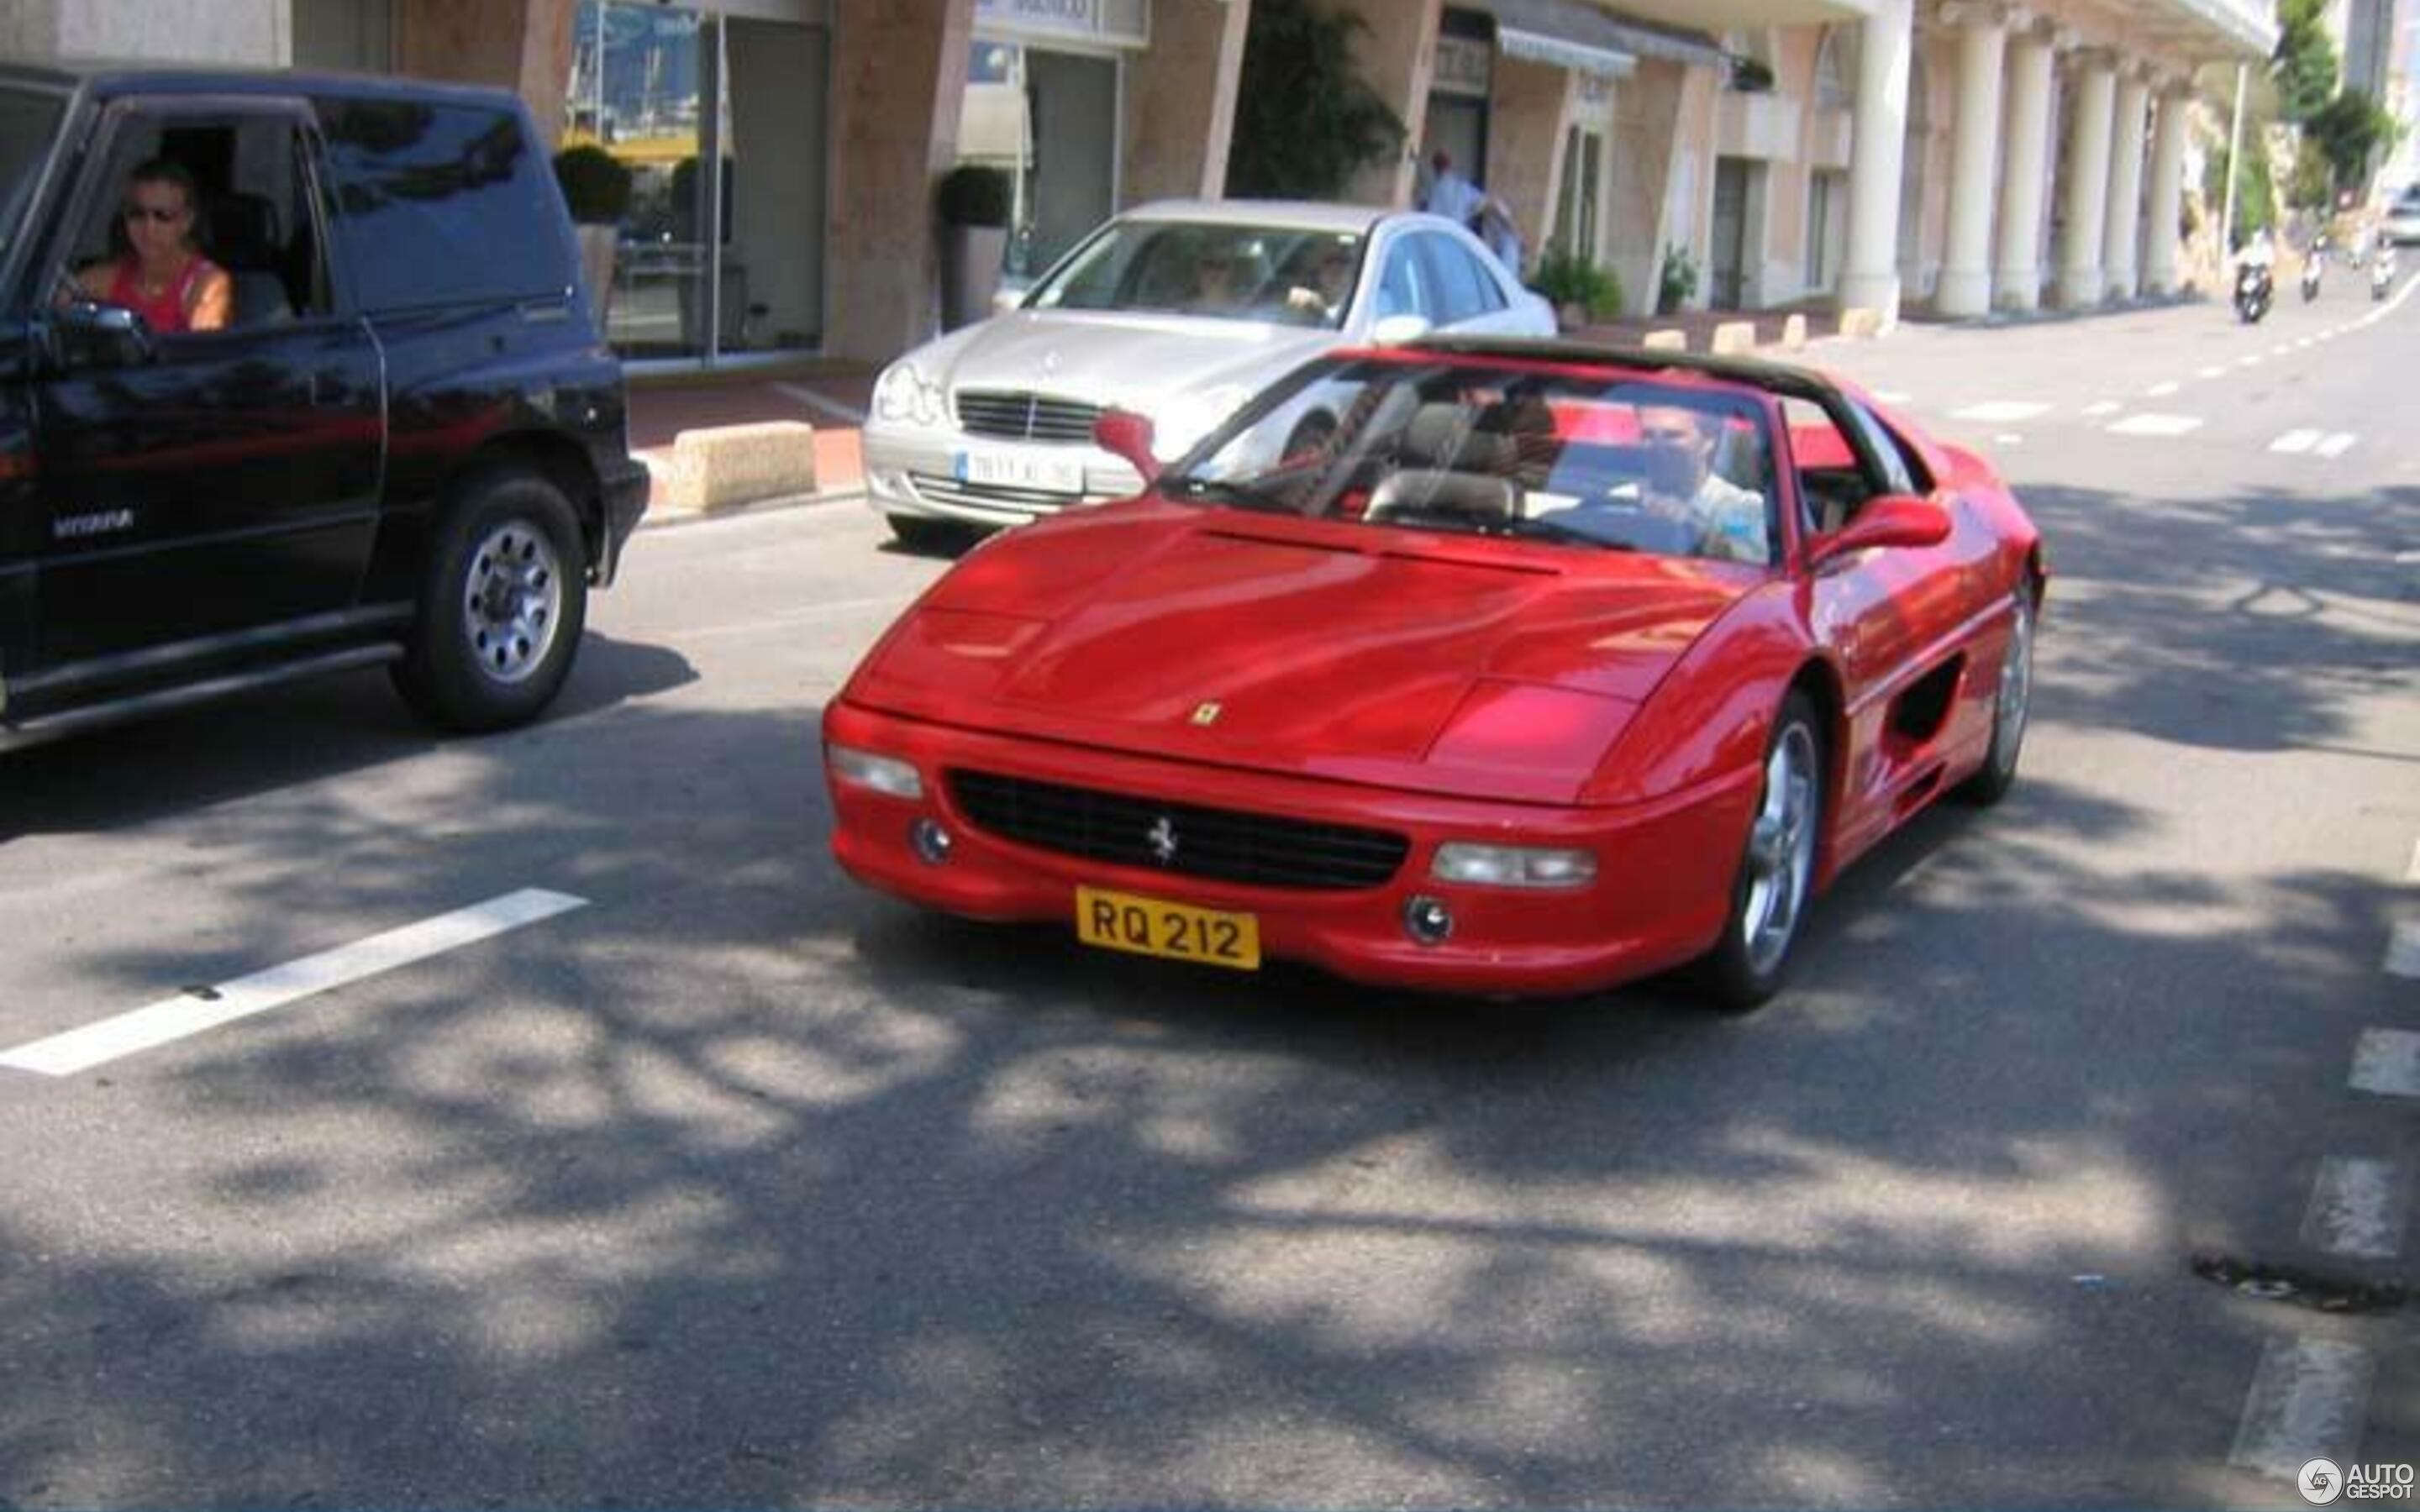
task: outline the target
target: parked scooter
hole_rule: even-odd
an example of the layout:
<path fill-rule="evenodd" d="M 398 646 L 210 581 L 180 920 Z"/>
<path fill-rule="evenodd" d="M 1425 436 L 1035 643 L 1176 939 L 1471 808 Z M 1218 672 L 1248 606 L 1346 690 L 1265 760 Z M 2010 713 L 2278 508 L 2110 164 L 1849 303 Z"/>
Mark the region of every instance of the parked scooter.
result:
<path fill-rule="evenodd" d="M 2247 324 L 2257 324 L 2269 311 L 2273 300 L 2273 285 L 2271 268 L 2266 262 L 2245 261 L 2238 266 L 2233 297 L 2234 309 L 2240 320 Z"/>

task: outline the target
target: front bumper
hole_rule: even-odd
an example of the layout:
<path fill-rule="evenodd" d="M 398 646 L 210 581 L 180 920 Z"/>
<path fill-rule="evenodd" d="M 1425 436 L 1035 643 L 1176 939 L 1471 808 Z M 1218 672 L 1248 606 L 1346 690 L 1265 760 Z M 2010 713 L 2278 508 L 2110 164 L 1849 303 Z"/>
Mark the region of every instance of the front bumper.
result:
<path fill-rule="evenodd" d="M 909 801 L 831 781 L 834 857 L 852 877 L 874 888 L 973 919 L 1072 923 L 1079 884 L 1256 917 L 1264 955 L 1306 963 L 1348 980 L 1390 987 L 1494 995 L 1561 995 L 1596 991 L 1680 964 L 1713 947 L 1725 919 L 1761 778 L 1751 766 L 1649 807 L 1570 809 L 1438 797 L 1278 775 L 1198 766 L 1150 757 L 1057 746 L 908 720 L 840 701 L 826 711 L 825 740 L 915 763 L 924 796 Z M 1013 842 L 979 829 L 954 799 L 945 773 L 954 767 L 1247 812 L 1395 829 L 1411 841 L 1403 867 L 1383 886 L 1346 891 L 1280 890 L 1096 861 Z M 1592 848 L 1600 872 L 1591 886 L 1569 889 L 1515 889 L 1434 882 L 1428 872 L 1436 846 L 1448 840 Z M 1404 903 L 1416 895 L 1443 899 L 1455 917 L 1451 938 L 1433 946 L 1414 942 L 1404 925 Z M 937 819 L 954 841 L 945 862 L 921 860 L 908 841 L 912 824 Z"/>
<path fill-rule="evenodd" d="M 985 527 L 1013 526 L 1074 506 L 1132 497 L 1142 490 L 1143 480 L 1127 462 L 1096 447 L 987 440 L 950 430 L 898 426 L 870 420 L 861 433 L 868 504 L 879 514 L 947 519 Z M 1083 489 L 1078 493 L 970 482 L 961 460 L 975 451 L 989 453 L 1020 452 L 1081 468 Z"/>

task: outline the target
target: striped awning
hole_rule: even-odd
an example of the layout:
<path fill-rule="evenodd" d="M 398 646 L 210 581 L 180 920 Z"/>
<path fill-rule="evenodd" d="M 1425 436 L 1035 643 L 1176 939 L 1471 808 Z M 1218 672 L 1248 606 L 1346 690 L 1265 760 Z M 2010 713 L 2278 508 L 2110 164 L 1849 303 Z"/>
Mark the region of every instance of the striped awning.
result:
<path fill-rule="evenodd" d="M 1485 0 L 1486 8 L 1496 16 L 1497 46 L 1502 54 L 1617 79 L 1633 72 L 1640 57 L 1663 58 L 1692 66 L 1727 68 L 1728 59 L 1718 43 L 1704 34 L 1630 18 L 1578 0 Z"/>

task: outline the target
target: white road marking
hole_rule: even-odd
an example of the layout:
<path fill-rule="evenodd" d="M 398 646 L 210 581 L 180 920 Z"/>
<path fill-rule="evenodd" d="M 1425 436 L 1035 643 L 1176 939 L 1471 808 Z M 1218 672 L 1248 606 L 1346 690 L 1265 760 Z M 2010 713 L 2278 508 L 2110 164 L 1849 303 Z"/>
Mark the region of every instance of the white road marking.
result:
<path fill-rule="evenodd" d="M 2118 401 L 2101 401 L 2086 407 L 2082 412 L 2087 416 L 2098 416 L 2115 413 L 2123 408 Z"/>
<path fill-rule="evenodd" d="M 0 1053 L 0 1065 L 56 1076 L 64 1076 L 434 956 L 584 905 L 582 898 L 535 888 L 524 889 L 218 985 L 209 998 L 186 994 Z"/>
<path fill-rule="evenodd" d="M 845 404 L 831 399 L 810 389 L 788 383 L 776 383 L 771 385 L 776 391 L 808 407 L 845 421 L 853 425 L 862 425 L 867 417 L 864 412 Z"/>
<path fill-rule="evenodd" d="M 2198 370 L 2197 376 L 2203 378 L 2213 378 L 2225 376 L 2226 368 L 2222 365 L 2213 365 L 2204 367 Z"/>
<path fill-rule="evenodd" d="M 2013 433 L 1999 433 L 1993 437 L 1995 444 L 2006 446 L 2014 446 L 2022 444 L 2024 439 L 2021 434 Z"/>
<path fill-rule="evenodd" d="M 1953 419 L 1979 422 L 2009 423 L 2028 420 L 2045 412 L 2051 408 L 2049 404 L 2027 401 L 1991 401 L 1969 406 L 1950 412 Z"/>
<path fill-rule="evenodd" d="M 2297 429 L 2282 435 L 2271 443 L 2268 450 L 2273 453 L 2298 455 L 2311 450 L 2322 438 L 2322 432 L 2309 429 Z"/>
<path fill-rule="evenodd" d="M 2205 423 L 2197 417 L 2155 413 L 2137 413 L 2107 426 L 2108 433 L 2157 437 L 2172 437 L 2183 435 L 2200 427 Z"/>
<path fill-rule="evenodd" d="M 2266 355 L 2271 358 L 2281 358 L 2288 354 L 2292 347 L 2286 344 L 2281 344 L 2272 347 Z"/>
<path fill-rule="evenodd" d="M 2367 1351 L 2350 1346 L 2314 1339 L 2273 1341 L 2267 1346 L 2248 1396 L 2229 1460 L 2235 1466 L 2290 1481 L 2307 1460 L 2318 1457 L 2350 1461 L 2366 1412 L 2374 1365 Z"/>
<path fill-rule="evenodd" d="M 2405 919 L 2394 924 L 2383 964 L 2384 970 L 2392 975 L 2407 979 L 2420 979 L 2420 920 Z"/>
<path fill-rule="evenodd" d="M 2409 1181 L 2400 1164 L 2391 1160 L 2331 1157 L 2322 1160 L 2302 1230 L 2303 1242 L 2329 1254 L 2367 1258 L 2392 1258 L 2399 1252 L 2407 1219 Z"/>
<path fill-rule="evenodd" d="M 2385 1095 L 2420 1097 L 2420 1032 L 2375 1028 L 2364 1030 L 2356 1046 L 2353 1069 L 2349 1079 L 2351 1088 Z"/>
<path fill-rule="evenodd" d="M 1913 395 L 1903 392 L 1894 391 L 1875 391 L 1872 397 L 1883 403 L 1896 405 L 1905 405 L 1913 402 Z"/>
<path fill-rule="evenodd" d="M 2413 851 L 2405 870 L 2403 880 L 2408 885 L 2420 886 L 2420 841 L 2415 841 Z M 2420 553 L 2413 553 L 2414 560 L 2420 560 Z"/>
<path fill-rule="evenodd" d="M 2326 458 L 2333 459 L 2340 456 L 2356 443 L 2358 437 L 2349 433 L 2337 433 L 2330 436 L 2317 446 L 2318 455 Z"/>
<path fill-rule="evenodd" d="M 2181 384 L 2176 381 L 2170 380 L 2154 384 L 2145 392 L 2145 396 L 2155 398 L 2168 396 L 2180 391 Z"/>
<path fill-rule="evenodd" d="M 2235 365 L 2240 368 L 2248 368 L 2259 365 L 2263 360 L 2258 354 L 2250 354 L 2239 359 Z"/>

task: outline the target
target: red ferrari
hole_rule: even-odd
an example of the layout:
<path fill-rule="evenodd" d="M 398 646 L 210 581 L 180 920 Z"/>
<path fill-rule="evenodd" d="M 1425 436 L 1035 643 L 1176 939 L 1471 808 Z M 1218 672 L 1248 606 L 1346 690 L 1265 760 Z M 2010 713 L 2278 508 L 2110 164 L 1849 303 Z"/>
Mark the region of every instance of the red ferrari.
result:
<path fill-rule="evenodd" d="M 1142 496 L 995 535 L 933 585 L 867 655 L 823 720 L 837 860 L 863 884 L 975 919 L 1063 921 L 1087 945 L 1244 970 L 1287 957 L 1361 981 L 1485 995 L 1574 995 L 1690 964 L 1713 1003 L 1746 1010 L 1780 986 L 1812 899 L 1850 862 L 1943 793 L 1996 800 L 2016 776 L 2045 570 L 2037 530 L 1986 461 L 1928 439 L 1848 385 L 1784 366 L 1493 339 L 1340 353 L 1295 373 L 1155 478 L 1144 421 L 1110 410 L 1097 435 L 1152 479 Z"/>

